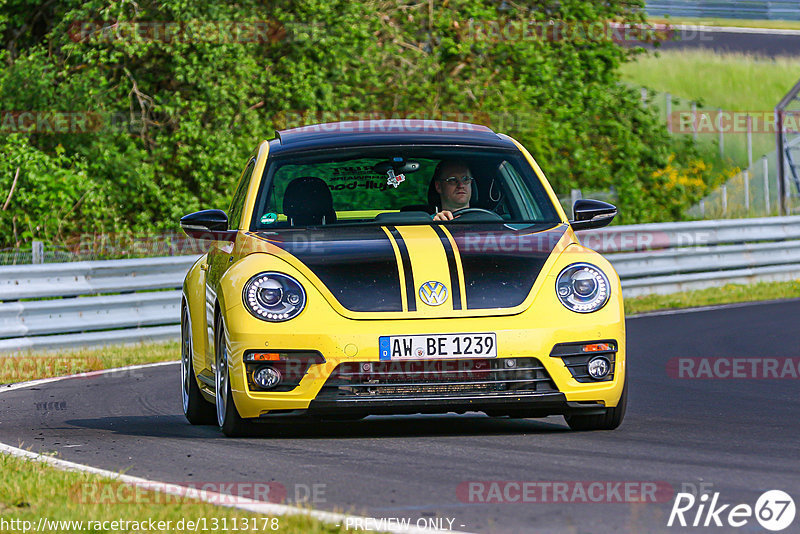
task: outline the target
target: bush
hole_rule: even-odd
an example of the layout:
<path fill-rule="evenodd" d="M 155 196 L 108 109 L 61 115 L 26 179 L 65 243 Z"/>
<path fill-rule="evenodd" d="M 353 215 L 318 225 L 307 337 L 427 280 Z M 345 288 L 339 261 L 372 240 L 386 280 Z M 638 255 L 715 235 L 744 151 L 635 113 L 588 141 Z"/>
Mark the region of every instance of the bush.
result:
<path fill-rule="evenodd" d="M 680 216 L 690 196 L 664 198 L 657 173 L 669 165 L 671 153 L 686 165 L 694 156 L 691 147 L 675 147 L 653 114 L 640 105 L 638 93 L 619 83 L 618 67 L 636 53 L 608 40 L 556 40 L 501 38 L 479 32 L 482 21 L 560 20 L 583 24 L 601 21 L 643 21 L 640 2 L 532 1 L 525 5 L 489 0 L 456 0 L 430 3 L 366 0 L 274 0 L 265 5 L 258 2 L 191 2 L 187 0 L 139 2 L 66 0 L 59 3 L 24 0 L 0 8 L 0 26 L 5 44 L 0 63 L 0 110 L 87 111 L 97 122 L 88 133 L 21 133 L 4 138 L 9 156 L 0 167 L 0 187 L 7 191 L 17 165 L 24 193 L 15 194 L 2 218 L 5 245 L 36 238 L 55 242 L 75 233 L 99 230 L 142 233 L 176 231 L 179 216 L 199 208 L 225 207 L 250 151 L 294 116 L 313 122 L 318 117 L 378 112 L 385 116 L 452 116 L 456 112 L 516 137 L 532 151 L 557 190 L 616 188 L 622 221 L 630 223 Z M 195 39 L 111 38 L 128 23 L 183 22 L 183 37 L 191 27 Z M 211 21 L 269 21 L 260 40 L 227 39 Z"/>
<path fill-rule="evenodd" d="M 55 147 L 54 154 L 50 155 L 30 145 L 26 137 L 10 135 L 0 138 L 0 150 L 5 156 L 0 162 L 0 191 L 6 192 L 0 200 L 0 230 L 7 244 L 18 246 L 35 238 L 58 242 L 85 224 L 87 228 L 96 223 L 92 214 L 102 211 L 103 195 L 87 177 L 84 164 L 67 156 L 62 146 Z"/>

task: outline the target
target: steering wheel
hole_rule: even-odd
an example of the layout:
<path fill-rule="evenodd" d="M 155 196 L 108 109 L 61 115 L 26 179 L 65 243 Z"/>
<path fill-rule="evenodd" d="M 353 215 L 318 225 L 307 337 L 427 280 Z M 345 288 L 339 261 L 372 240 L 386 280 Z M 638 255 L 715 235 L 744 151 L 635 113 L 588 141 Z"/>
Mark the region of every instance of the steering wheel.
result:
<path fill-rule="evenodd" d="M 501 216 L 494 212 L 486 209 L 473 207 L 468 207 L 456 210 L 452 212 L 454 218 L 459 217 L 464 215 L 473 214 L 489 215 L 492 220 L 502 220 Z"/>

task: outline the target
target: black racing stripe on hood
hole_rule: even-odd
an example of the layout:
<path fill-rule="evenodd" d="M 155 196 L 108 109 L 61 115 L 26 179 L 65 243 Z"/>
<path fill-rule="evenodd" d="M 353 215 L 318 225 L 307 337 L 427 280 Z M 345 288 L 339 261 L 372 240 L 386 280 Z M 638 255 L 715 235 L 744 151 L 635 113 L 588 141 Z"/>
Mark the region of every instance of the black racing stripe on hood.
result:
<path fill-rule="evenodd" d="M 257 233 L 256 235 L 291 254 L 307 266 L 322 282 L 344 308 L 354 312 L 402 312 L 402 298 L 398 266 L 394 249 L 389 238 L 380 226 L 360 226 L 305 229 L 288 229 Z"/>
<path fill-rule="evenodd" d="M 412 266 L 409 252 L 402 236 L 396 227 L 391 226 L 386 228 L 388 228 L 397 245 L 400 254 L 403 267 L 406 291 L 406 295 L 408 311 L 416 311 L 416 300 L 414 292 L 414 286 Z"/>
<path fill-rule="evenodd" d="M 447 226 L 458 246 L 465 282 L 466 309 L 484 309 L 511 308 L 521 304 L 528 296 L 545 263 L 566 230 L 566 225 L 529 227 L 523 230 L 516 230 L 503 225 L 455 225 Z"/>
<path fill-rule="evenodd" d="M 432 226 L 439 237 L 445 252 L 448 264 L 450 277 L 450 286 L 452 293 L 453 310 L 458 310 L 462 309 L 462 298 L 458 276 L 458 272 L 454 250 L 450 241 L 442 228 L 436 224 Z"/>

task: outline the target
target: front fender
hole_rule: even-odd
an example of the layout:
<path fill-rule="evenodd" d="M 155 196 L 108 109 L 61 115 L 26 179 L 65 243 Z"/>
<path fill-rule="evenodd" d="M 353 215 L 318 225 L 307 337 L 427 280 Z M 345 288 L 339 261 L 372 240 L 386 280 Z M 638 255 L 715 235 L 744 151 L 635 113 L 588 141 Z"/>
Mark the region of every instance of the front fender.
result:
<path fill-rule="evenodd" d="M 205 356 L 208 350 L 206 333 L 205 292 L 205 271 L 199 268 L 207 262 L 207 255 L 202 255 L 189 269 L 183 283 L 183 303 L 188 307 L 190 319 L 192 340 L 192 359 L 195 372 L 199 372 L 205 368 Z"/>

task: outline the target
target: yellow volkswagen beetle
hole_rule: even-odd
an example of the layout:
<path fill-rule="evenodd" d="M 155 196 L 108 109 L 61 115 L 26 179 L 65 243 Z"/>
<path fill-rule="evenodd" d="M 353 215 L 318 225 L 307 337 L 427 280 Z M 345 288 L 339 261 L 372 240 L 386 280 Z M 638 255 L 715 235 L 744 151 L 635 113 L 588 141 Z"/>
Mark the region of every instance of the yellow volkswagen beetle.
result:
<path fill-rule="evenodd" d="M 574 230 L 604 227 L 617 214 L 613 205 L 591 200 L 577 201 L 569 221 L 536 161 L 516 140 L 482 126 L 453 122 L 400 120 L 322 124 L 278 132 L 275 139 L 262 142 L 244 167 L 228 211 L 207 210 L 182 217 L 181 226 L 188 235 L 208 241 L 208 251 L 190 269 L 184 281 L 182 304 L 182 394 L 184 414 L 192 424 L 217 424 L 227 436 L 243 434 L 252 422 L 274 420 L 287 424 L 302 418 L 348 419 L 370 415 L 482 411 L 491 416 L 532 417 L 562 415 L 573 430 L 615 429 L 623 419 L 627 399 L 624 315 L 619 278 L 607 260 L 578 243 Z"/>

